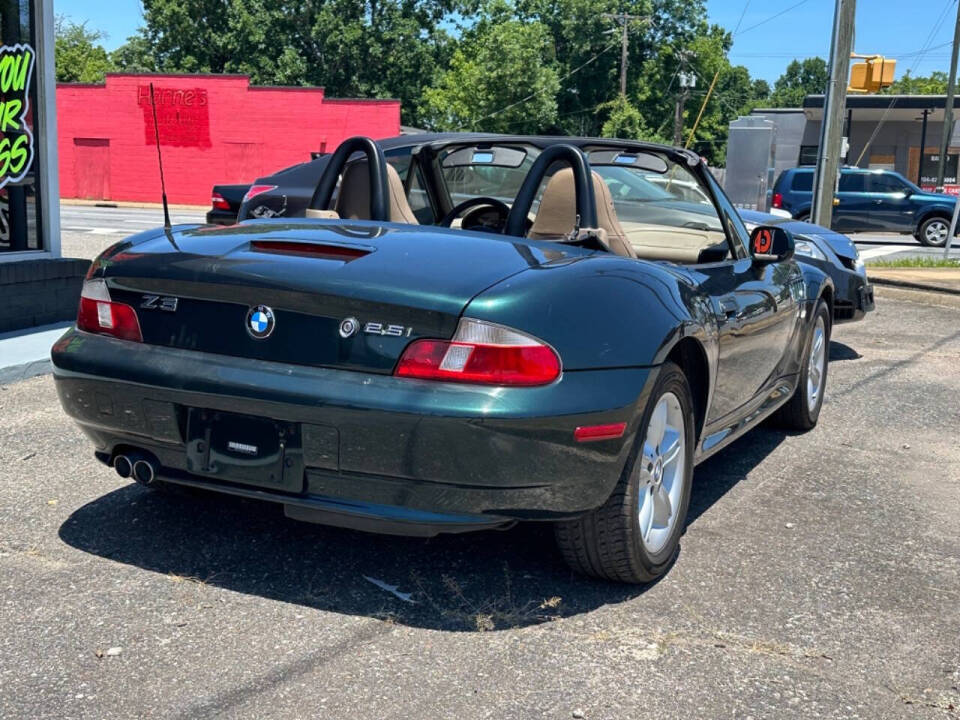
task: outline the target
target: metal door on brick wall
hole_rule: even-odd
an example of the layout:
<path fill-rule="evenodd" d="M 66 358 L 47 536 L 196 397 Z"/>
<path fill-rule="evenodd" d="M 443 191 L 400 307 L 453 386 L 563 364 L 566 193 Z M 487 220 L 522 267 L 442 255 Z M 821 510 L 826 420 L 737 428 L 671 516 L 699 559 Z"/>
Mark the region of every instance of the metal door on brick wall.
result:
<path fill-rule="evenodd" d="M 110 155 L 109 140 L 102 138 L 74 138 L 74 174 L 77 197 L 85 199 L 101 200 L 110 199 Z"/>
<path fill-rule="evenodd" d="M 224 176 L 222 182 L 227 183 L 251 183 L 260 175 L 265 174 L 262 170 L 262 143 L 232 142 L 224 142 Z"/>

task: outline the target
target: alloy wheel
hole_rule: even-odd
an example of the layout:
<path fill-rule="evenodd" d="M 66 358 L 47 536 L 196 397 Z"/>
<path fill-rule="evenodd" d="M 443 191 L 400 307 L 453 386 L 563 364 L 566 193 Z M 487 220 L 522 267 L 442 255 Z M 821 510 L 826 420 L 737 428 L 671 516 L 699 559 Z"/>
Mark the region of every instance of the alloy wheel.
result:
<path fill-rule="evenodd" d="M 927 242 L 932 245 L 942 245 L 946 241 L 949 230 L 949 227 L 946 221 L 936 220 L 927 224 L 924 232 L 924 236 Z"/>
<path fill-rule="evenodd" d="M 685 418 L 679 398 L 670 391 L 660 397 L 650 418 L 643 444 L 641 460 L 638 464 L 639 482 L 638 515 L 641 538 L 646 551 L 655 555 L 664 548 L 672 534 L 678 519 L 686 460 L 685 444 L 686 440 Z"/>
<path fill-rule="evenodd" d="M 826 358 L 826 330 L 823 318 L 818 316 L 814 327 L 808 362 L 807 385 L 808 408 L 815 408 L 821 395 L 825 372 Z"/>

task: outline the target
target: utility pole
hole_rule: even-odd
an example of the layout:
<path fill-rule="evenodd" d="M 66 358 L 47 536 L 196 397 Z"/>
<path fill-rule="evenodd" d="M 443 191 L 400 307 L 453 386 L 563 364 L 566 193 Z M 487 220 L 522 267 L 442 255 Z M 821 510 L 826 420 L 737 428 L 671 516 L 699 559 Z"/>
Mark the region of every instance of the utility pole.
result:
<path fill-rule="evenodd" d="M 696 75 L 692 73 L 679 72 L 678 77 L 681 90 L 675 100 L 674 127 L 674 145 L 680 147 L 683 143 L 683 118 L 685 105 L 690 95 L 691 88 L 695 87 L 696 83 Z"/>
<path fill-rule="evenodd" d="M 626 97 L 627 79 L 628 51 L 629 42 L 628 27 L 630 22 L 637 21 L 649 21 L 651 17 L 634 15 L 624 12 L 616 14 L 610 13 L 603 13 L 603 18 L 615 20 L 621 24 L 621 52 L 620 75 L 620 93 L 621 97 Z"/>
<path fill-rule="evenodd" d="M 831 46 L 830 77 L 824 104 L 824 109 L 814 182 L 813 206 L 811 212 L 811 222 L 830 228 L 831 224 L 834 197 L 840 169 L 840 158 L 842 150 L 844 113 L 849 73 L 849 64 L 853 41 L 856 1 L 852 0 L 836 0 Z"/>
<path fill-rule="evenodd" d="M 958 8 L 953 41 L 951 61 L 942 134 L 935 192 L 942 193 L 944 189 L 945 164 L 953 128 L 953 116 L 955 89 L 958 60 L 958 50 L 960 50 L 960 2 Z"/>

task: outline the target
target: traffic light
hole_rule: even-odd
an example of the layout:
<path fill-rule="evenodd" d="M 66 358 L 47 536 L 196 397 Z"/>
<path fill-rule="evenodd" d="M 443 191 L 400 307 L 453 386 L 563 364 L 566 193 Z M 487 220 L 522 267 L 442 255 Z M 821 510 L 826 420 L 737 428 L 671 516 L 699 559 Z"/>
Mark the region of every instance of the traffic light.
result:
<path fill-rule="evenodd" d="M 876 92 L 894 83 L 896 60 L 888 59 L 878 55 L 870 56 L 851 54 L 851 58 L 864 59 L 865 62 L 853 64 L 851 68 L 850 82 L 848 88 L 848 92 L 861 93 L 867 93 Z"/>

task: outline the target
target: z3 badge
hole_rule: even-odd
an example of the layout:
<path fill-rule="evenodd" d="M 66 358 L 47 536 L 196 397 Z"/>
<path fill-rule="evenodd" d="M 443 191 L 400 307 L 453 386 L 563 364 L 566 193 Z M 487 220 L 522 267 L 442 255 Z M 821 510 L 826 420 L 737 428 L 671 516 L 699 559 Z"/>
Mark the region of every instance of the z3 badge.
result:
<path fill-rule="evenodd" d="M 146 294 L 142 296 L 142 301 L 140 307 L 143 309 L 153 310 L 157 309 L 168 312 L 176 312 L 178 305 L 178 298 L 170 296 L 160 296 Z"/>

